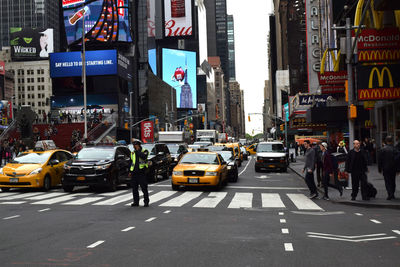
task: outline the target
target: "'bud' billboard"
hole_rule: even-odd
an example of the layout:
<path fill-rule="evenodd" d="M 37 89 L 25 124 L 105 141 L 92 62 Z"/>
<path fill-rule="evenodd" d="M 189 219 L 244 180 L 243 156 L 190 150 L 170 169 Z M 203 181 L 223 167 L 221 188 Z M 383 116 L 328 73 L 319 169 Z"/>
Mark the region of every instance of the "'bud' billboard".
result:
<path fill-rule="evenodd" d="M 10 36 L 11 56 L 12 60 L 32 60 L 47 59 L 49 58 L 49 54 L 54 52 L 53 29 L 43 29 L 21 28 L 17 28 L 13 27 L 15 28 L 10 28 Z"/>

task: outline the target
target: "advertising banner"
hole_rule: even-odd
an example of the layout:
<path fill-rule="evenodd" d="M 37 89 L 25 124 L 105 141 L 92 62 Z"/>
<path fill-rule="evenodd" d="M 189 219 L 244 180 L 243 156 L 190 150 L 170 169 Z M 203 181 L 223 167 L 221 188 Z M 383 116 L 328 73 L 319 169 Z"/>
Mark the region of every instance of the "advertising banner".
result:
<path fill-rule="evenodd" d="M 397 28 L 386 28 L 381 30 L 371 29 L 363 29 L 358 37 L 357 48 L 359 51 L 362 50 L 386 49 L 400 49 L 400 30 Z"/>
<path fill-rule="evenodd" d="M 192 34 L 192 0 L 164 0 L 164 5 L 165 11 L 164 9 L 165 19 L 165 37 L 189 36 L 193 35 Z"/>
<path fill-rule="evenodd" d="M 384 62 L 391 61 L 400 61 L 400 47 L 396 49 L 386 49 L 366 50 L 362 50 L 358 51 L 358 61 L 361 62 L 373 62 L 386 61 Z"/>
<path fill-rule="evenodd" d="M 85 22 L 85 36 L 87 44 L 106 44 L 120 42 L 132 42 L 129 19 L 129 14 L 128 10 L 129 2 L 128 0 L 87 0 L 83 1 L 66 1 L 66 5 L 63 4 L 63 10 L 64 22 L 68 45 L 73 45 L 80 44 L 82 41 L 83 17 Z"/>
<path fill-rule="evenodd" d="M 344 84 L 340 84 L 342 85 L 335 85 L 321 86 L 321 93 L 324 94 L 332 94 L 345 93 L 345 88 Z"/>
<path fill-rule="evenodd" d="M 358 100 L 362 101 L 375 100 L 383 100 L 400 99 L 400 78 L 398 74 L 400 73 L 400 64 L 390 64 L 386 65 L 375 65 L 363 66 L 361 65 L 357 66 L 357 76 L 359 77 L 357 80 L 357 92 Z"/>
<path fill-rule="evenodd" d="M 311 106 L 314 104 L 321 106 L 326 106 L 328 95 L 322 95 L 308 94 L 306 95 L 298 95 L 298 106 Z"/>
<path fill-rule="evenodd" d="M 347 71 L 339 71 L 337 72 L 325 72 L 322 74 L 320 73 L 318 74 L 319 80 L 320 85 L 325 85 L 340 84 L 344 85 L 344 84 L 347 79 Z"/>
<path fill-rule="evenodd" d="M 10 28 L 10 36 L 11 56 L 12 60 L 33 60 L 48 59 L 50 53 L 54 53 L 53 29 L 42 29 L 20 28 Z"/>
<path fill-rule="evenodd" d="M 87 76 L 104 75 L 116 75 L 118 70 L 117 51 L 115 50 L 99 50 L 97 51 L 88 51 L 85 53 L 86 57 L 86 72 Z M 81 52 L 67 52 L 63 53 L 52 53 L 50 56 L 50 72 L 51 78 L 62 77 L 67 77 L 82 76 L 82 63 Z"/>
<path fill-rule="evenodd" d="M 196 56 L 196 52 L 194 52 L 183 50 L 168 49 L 162 48 L 162 74 L 163 80 L 171 86 L 176 89 L 177 103 L 177 108 L 193 109 L 197 108 L 197 101 Z"/>
<path fill-rule="evenodd" d="M 86 1 L 84 0 L 62 0 L 62 7 L 66 7 L 71 5 L 83 3 Z"/>
<path fill-rule="evenodd" d="M 153 121 L 144 121 L 142 122 L 141 123 L 141 130 L 142 142 L 145 143 L 150 143 L 154 142 L 154 126 Z"/>
<path fill-rule="evenodd" d="M 5 62 L 4 61 L 0 61 L 0 75 L 5 75 Z"/>

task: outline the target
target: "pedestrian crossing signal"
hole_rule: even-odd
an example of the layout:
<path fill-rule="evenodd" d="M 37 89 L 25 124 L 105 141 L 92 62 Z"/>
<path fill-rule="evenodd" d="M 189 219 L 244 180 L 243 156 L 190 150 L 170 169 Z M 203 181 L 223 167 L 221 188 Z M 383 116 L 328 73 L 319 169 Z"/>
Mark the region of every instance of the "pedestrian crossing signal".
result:
<path fill-rule="evenodd" d="M 280 126 L 280 130 L 283 131 L 284 131 L 284 125 L 282 123 Z"/>
<path fill-rule="evenodd" d="M 251 121 L 250 116 L 249 114 L 248 116 L 248 121 L 250 122 Z"/>

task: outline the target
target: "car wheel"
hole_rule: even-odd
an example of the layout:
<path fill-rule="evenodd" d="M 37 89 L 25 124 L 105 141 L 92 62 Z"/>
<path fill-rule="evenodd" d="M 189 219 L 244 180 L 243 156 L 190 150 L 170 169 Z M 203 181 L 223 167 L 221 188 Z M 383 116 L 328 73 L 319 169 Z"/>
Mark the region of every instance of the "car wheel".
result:
<path fill-rule="evenodd" d="M 49 175 L 46 175 L 44 179 L 43 186 L 43 190 L 45 191 L 49 191 L 51 188 L 51 179 Z"/>
<path fill-rule="evenodd" d="M 169 178 L 169 169 L 167 169 L 163 175 L 163 179 L 165 179 L 165 180 Z"/>
<path fill-rule="evenodd" d="M 2 187 L 4 188 L 1 188 L 2 192 L 6 192 L 10 191 L 10 188 L 6 187 Z"/>
<path fill-rule="evenodd" d="M 62 186 L 64 191 L 67 192 L 72 192 L 74 188 L 74 186 L 72 185 L 64 185 Z"/>
<path fill-rule="evenodd" d="M 108 191 L 115 192 L 117 190 L 117 186 L 118 182 L 117 181 L 117 177 L 113 176 L 110 179 L 108 189 L 110 190 Z"/>
<path fill-rule="evenodd" d="M 223 181 L 222 183 L 222 178 L 220 175 L 218 183 L 216 186 L 216 190 L 218 191 L 222 189 L 222 185 Z"/>
<path fill-rule="evenodd" d="M 175 185 L 171 183 L 172 189 L 174 191 L 178 191 L 179 189 L 179 185 Z"/>
<path fill-rule="evenodd" d="M 156 170 L 154 170 L 154 171 L 151 178 L 152 178 L 152 182 L 154 183 L 158 182 L 158 174 Z"/>
<path fill-rule="evenodd" d="M 260 172 L 260 169 L 257 167 L 255 167 L 255 172 Z"/>
<path fill-rule="evenodd" d="M 287 167 L 283 168 L 282 167 L 282 172 L 287 172 Z"/>

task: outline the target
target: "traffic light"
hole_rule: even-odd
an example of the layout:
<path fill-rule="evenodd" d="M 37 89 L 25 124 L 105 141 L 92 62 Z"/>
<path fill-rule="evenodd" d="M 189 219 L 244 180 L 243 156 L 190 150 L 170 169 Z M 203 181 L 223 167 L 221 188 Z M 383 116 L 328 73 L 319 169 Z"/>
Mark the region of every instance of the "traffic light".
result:
<path fill-rule="evenodd" d="M 188 122 L 185 118 L 184 123 L 185 127 L 186 126 Z"/>
<path fill-rule="evenodd" d="M 349 108 L 349 119 L 356 119 L 357 117 L 357 107 L 353 104 L 351 104 Z"/>
<path fill-rule="evenodd" d="M 249 114 L 248 116 L 248 121 L 250 122 L 251 121 L 250 116 Z"/>
<path fill-rule="evenodd" d="M 157 117 L 155 120 L 155 124 L 158 125 L 159 123 L 159 119 Z"/>
<path fill-rule="evenodd" d="M 205 120 L 205 116 L 202 116 L 202 121 L 204 124 Z"/>
<path fill-rule="evenodd" d="M 280 130 L 283 131 L 284 131 L 284 124 L 281 124 L 280 126 Z"/>
<path fill-rule="evenodd" d="M 349 101 L 348 88 L 348 80 L 346 80 L 345 83 L 345 101 L 348 102 Z"/>

